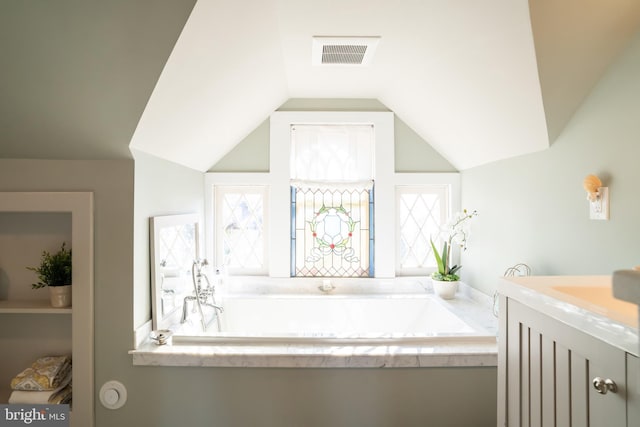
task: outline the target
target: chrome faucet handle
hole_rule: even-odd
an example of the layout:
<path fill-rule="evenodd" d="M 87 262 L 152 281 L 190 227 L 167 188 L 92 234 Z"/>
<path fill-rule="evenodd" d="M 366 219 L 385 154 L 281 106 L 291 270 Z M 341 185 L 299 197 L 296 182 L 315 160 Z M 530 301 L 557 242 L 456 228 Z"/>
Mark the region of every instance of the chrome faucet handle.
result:
<path fill-rule="evenodd" d="M 329 280 L 325 279 L 319 287 L 318 285 L 318 289 L 324 293 L 329 293 L 335 289 L 336 288 L 334 284 Z"/>
<path fill-rule="evenodd" d="M 158 345 L 163 345 L 171 343 L 171 338 L 173 334 L 171 330 L 167 329 L 163 329 L 161 330 L 156 330 L 152 331 L 149 337 Z"/>

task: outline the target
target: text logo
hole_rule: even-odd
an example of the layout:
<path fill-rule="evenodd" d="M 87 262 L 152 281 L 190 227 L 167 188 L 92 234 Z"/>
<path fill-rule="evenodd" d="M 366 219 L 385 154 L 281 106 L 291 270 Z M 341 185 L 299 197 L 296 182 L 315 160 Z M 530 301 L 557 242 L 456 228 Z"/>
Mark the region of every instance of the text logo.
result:
<path fill-rule="evenodd" d="M 34 405 L 11 404 L 7 405 L 0 405 L 0 427 L 19 426 L 56 427 L 69 427 L 69 405 L 64 404 L 58 405 Z"/>

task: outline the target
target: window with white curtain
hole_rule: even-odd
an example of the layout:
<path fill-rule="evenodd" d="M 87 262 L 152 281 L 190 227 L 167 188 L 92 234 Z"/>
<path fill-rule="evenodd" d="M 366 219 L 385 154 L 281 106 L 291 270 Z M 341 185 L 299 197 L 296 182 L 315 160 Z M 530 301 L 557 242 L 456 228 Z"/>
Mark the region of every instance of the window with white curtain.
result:
<path fill-rule="evenodd" d="M 291 148 L 290 175 L 293 180 L 333 182 L 354 182 L 366 180 L 373 180 L 374 142 L 374 129 L 372 125 L 297 125 L 291 126 Z"/>
<path fill-rule="evenodd" d="M 403 275 L 427 275 L 435 266 L 429 242 L 430 237 L 437 243 L 441 226 L 445 225 L 452 212 L 460 210 L 460 182 L 458 173 L 397 173 L 394 169 L 394 117 L 392 112 L 324 112 L 280 111 L 270 117 L 270 172 L 207 173 L 207 188 L 216 190 L 207 192 L 207 252 L 213 254 L 214 265 L 227 265 L 233 274 L 256 274 L 277 277 L 308 276 L 388 278 Z M 262 193 L 262 210 L 254 196 Z"/>
<path fill-rule="evenodd" d="M 291 126 L 290 174 L 291 178 L 291 276 L 324 277 L 374 277 L 373 215 L 373 182 L 374 130 L 372 125 L 296 125 Z"/>

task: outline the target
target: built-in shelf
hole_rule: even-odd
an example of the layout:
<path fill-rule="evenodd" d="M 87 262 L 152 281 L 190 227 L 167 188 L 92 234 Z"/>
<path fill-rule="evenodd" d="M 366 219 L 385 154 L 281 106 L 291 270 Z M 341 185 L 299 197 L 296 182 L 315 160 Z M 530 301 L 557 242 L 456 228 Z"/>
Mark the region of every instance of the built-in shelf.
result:
<path fill-rule="evenodd" d="M 56 308 L 51 306 L 49 300 L 5 300 L 0 302 L 0 314 L 4 313 L 11 314 L 72 314 L 72 307 L 64 308 Z"/>
<path fill-rule="evenodd" d="M 38 357 L 49 354 L 71 354 L 73 362 L 72 369 L 74 414 L 71 427 L 91 427 L 95 426 L 94 411 L 94 377 L 93 268 L 94 264 L 93 249 L 93 194 L 89 192 L 0 192 L 0 232 L 3 253 L 3 295 L 0 306 L 0 348 L 11 348 L 10 352 L 2 353 L 2 362 L 0 366 L 0 403 L 7 402 L 11 392 L 9 385 L 10 379 Z M 16 271 L 24 272 L 25 265 L 34 265 L 35 259 L 27 260 L 31 252 L 37 253 L 44 247 L 45 239 L 55 236 L 54 241 L 61 237 L 73 250 L 73 266 L 72 275 L 74 307 L 56 308 L 52 307 L 45 291 L 32 294 L 27 283 Z"/>

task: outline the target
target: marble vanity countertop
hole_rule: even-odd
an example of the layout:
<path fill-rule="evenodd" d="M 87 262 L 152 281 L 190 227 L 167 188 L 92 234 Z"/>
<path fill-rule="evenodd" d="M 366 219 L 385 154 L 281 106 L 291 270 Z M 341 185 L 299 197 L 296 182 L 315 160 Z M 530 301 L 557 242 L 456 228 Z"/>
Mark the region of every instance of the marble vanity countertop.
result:
<path fill-rule="evenodd" d="M 474 325 L 483 332 L 476 336 L 437 336 L 422 338 L 386 338 L 358 340 L 325 339 L 300 341 L 280 339 L 235 339 L 223 340 L 207 337 L 173 337 L 171 345 L 157 345 L 146 338 L 151 330 L 139 330 L 135 333 L 142 338 L 131 352 L 134 365 L 149 366 L 255 367 L 296 368 L 399 368 L 497 366 L 497 319 L 493 316 L 490 298 L 461 283 L 460 290 L 454 300 L 439 300 L 443 305 L 467 323 Z M 420 284 L 422 292 L 432 292 L 426 280 Z"/>
<path fill-rule="evenodd" d="M 498 283 L 498 292 L 538 311 L 632 354 L 638 356 L 638 309 L 636 305 L 617 299 L 613 295 L 611 276 L 531 276 L 527 277 L 505 277 Z"/>

